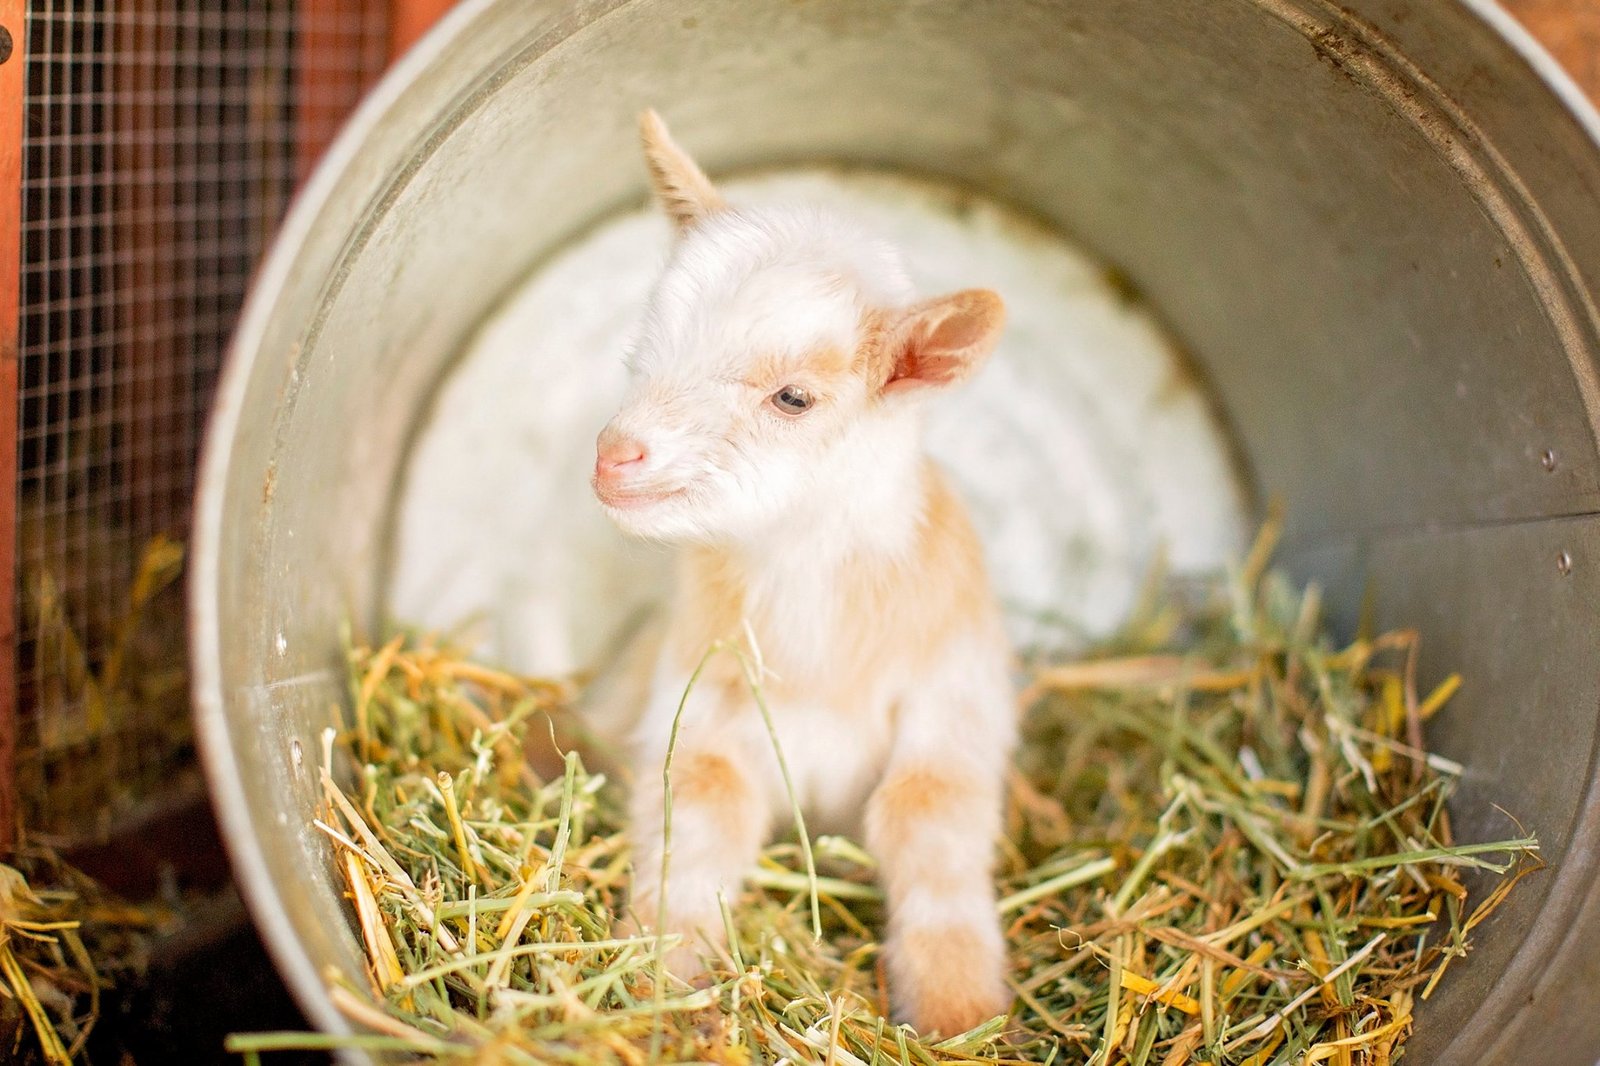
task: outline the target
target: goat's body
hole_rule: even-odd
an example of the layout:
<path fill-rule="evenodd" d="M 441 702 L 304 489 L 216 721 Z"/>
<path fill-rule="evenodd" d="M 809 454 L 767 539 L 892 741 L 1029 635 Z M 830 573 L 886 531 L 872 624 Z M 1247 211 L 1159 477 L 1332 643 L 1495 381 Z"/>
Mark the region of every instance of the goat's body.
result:
<path fill-rule="evenodd" d="M 705 655 L 717 641 L 760 650 L 760 689 L 811 832 L 846 832 L 868 841 L 891 877 L 901 867 L 916 881 L 900 888 L 897 916 L 913 904 L 918 928 L 976 931 L 991 942 L 994 922 L 987 850 L 999 831 L 1003 773 L 1016 732 L 1008 653 L 975 535 L 959 502 L 931 463 L 919 459 L 919 505 L 887 500 L 893 514 L 867 515 L 854 531 L 838 528 L 838 515 L 783 536 L 811 542 L 807 552 L 788 542 L 777 552 L 696 547 L 685 552 L 650 697 L 634 737 L 634 825 L 651 827 L 662 820 L 660 777 L 674 720 L 683 705 L 672 775 L 675 800 L 674 853 L 668 876 L 669 929 L 690 936 L 708 929 L 717 897 L 733 899 L 758 846 L 790 818 L 791 799 L 743 664 L 732 653 Z M 988 949 L 959 974 L 902 976 L 902 990 L 935 981 L 980 987 L 992 1005 L 1001 955 Z M 654 834 L 642 838 L 636 883 L 645 921 L 653 921 L 661 859 Z M 982 1018 L 939 1014 L 918 1003 L 924 1024 L 947 1029 Z M 693 947 L 677 956 L 680 970 L 692 967 Z"/>

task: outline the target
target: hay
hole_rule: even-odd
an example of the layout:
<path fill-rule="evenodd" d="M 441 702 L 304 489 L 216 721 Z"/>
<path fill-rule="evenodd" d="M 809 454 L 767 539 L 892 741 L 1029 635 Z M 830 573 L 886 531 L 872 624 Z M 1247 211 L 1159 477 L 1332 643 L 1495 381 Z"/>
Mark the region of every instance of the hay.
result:
<path fill-rule="evenodd" d="M 66 833 L 88 839 L 117 812 L 126 812 L 184 761 L 188 731 L 187 689 L 174 587 L 182 568 L 183 545 L 159 535 L 140 552 L 126 596 L 119 601 L 83 605 L 83 575 L 60 577 L 45 568 L 30 569 L 23 578 L 34 657 L 40 668 L 17 761 L 17 789 L 22 808 L 16 848 L 0 868 L 0 1059 L 62 1066 L 80 1060 L 100 1015 L 102 993 L 146 966 L 155 936 L 180 924 L 181 915 L 162 902 L 132 904 L 115 897 L 60 856 Z M 157 737 L 163 760 L 149 766 L 141 759 L 148 738 Z M 71 618 L 87 613 L 92 623 L 80 631 Z"/>
<path fill-rule="evenodd" d="M 1264 574 L 1268 536 L 1231 580 L 1151 596 L 1126 629 L 1091 661 L 1035 665 L 998 877 L 1016 1000 L 1011 1016 L 935 1043 L 890 1023 L 877 935 L 884 914 L 869 855 L 841 837 L 812 840 L 818 873 L 808 874 L 799 840 L 768 847 L 744 897 L 724 911 L 731 944 L 711 982 L 692 988 L 660 973 L 656 940 L 621 931 L 629 857 L 617 785 L 568 756 L 562 778 L 540 781 L 523 759 L 523 734 L 567 713 L 575 688 L 496 672 L 430 640 L 401 638 L 350 653 L 354 728 L 326 741 L 325 768 L 351 756 L 355 770 L 340 784 L 324 769 L 326 804 L 315 825 L 328 838 L 369 958 L 354 984 L 330 974 L 333 1001 L 365 1035 L 261 1034 L 234 1037 L 229 1046 L 248 1055 L 277 1048 L 344 1047 L 501 1063 L 640 1063 L 654 1059 L 724 1063 L 927 1064 L 977 1061 L 1136 1064 L 1392 1063 L 1401 1057 L 1415 1005 L 1468 949 L 1470 933 L 1538 863 L 1532 837 L 1457 845 L 1445 806 L 1460 768 L 1421 748 L 1422 726 L 1461 684 L 1453 677 L 1429 694 L 1416 690 L 1417 635 L 1401 631 L 1334 647 L 1321 630 L 1318 594 Z M 824 937 L 811 936 L 813 892 Z"/>
<path fill-rule="evenodd" d="M 28 566 L 22 576 L 25 615 L 24 678 L 28 712 L 20 721 L 17 787 L 25 823 L 31 830 L 80 839 L 92 838 L 168 787 L 194 761 L 181 606 L 182 544 L 162 535 L 149 540 L 137 556 L 125 596 L 105 596 L 89 578 L 109 567 L 110 531 L 91 526 L 91 555 L 84 572 L 57 572 L 42 566 Z"/>
<path fill-rule="evenodd" d="M 7 864 L 0 864 L 0 1060 L 27 1063 L 40 1061 L 59 1066 L 81 1060 L 89 1038 L 100 1017 L 102 993 L 129 976 L 136 976 L 146 967 L 154 937 L 180 920 L 170 908 L 156 904 L 133 905 L 115 898 L 44 843 L 24 839 Z"/>

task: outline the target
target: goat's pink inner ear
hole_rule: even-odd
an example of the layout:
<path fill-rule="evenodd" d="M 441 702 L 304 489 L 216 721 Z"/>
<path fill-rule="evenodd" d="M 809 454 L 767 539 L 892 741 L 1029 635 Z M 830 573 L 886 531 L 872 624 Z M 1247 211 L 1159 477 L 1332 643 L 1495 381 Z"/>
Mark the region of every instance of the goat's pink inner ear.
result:
<path fill-rule="evenodd" d="M 944 387 L 958 383 L 976 371 L 993 351 L 1004 325 L 1004 302 L 991 290 L 963 290 L 925 302 L 908 309 L 891 335 L 895 353 L 894 367 L 883 389 L 886 394 L 919 388 Z"/>

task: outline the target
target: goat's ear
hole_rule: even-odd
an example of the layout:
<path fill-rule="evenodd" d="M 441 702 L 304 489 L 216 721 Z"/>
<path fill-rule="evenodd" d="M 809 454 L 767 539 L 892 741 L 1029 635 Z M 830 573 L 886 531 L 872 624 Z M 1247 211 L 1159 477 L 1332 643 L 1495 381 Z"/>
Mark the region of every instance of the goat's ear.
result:
<path fill-rule="evenodd" d="M 1002 298 L 990 290 L 970 289 L 928 300 L 901 311 L 888 325 L 884 338 L 892 362 L 882 391 L 887 395 L 952 386 L 972 376 L 993 351 L 1003 330 L 1005 312 Z"/>
<path fill-rule="evenodd" d="M 654 196 L 664 209 L 680 234 L 690 229 L 706 216 L 725 207 L 725 203 L 710 181 L 696 163 L 673 139 L 665 123 L 652 108 L 641 113 L 639 120 L 642 145 Z"/>

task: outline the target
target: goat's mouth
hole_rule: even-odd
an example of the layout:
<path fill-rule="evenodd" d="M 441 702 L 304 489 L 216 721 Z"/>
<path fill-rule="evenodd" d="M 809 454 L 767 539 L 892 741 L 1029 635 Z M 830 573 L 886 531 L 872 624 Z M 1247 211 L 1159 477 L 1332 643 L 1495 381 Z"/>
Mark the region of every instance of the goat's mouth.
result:
<path fill-rule="evenodd" d="M 669 489 L 649 488 L 626 488 L 608 485 L 596 479 L 593 484 L 593 489 L 598 500 L 608 510 L 619 512 L 628 512 L 641 510 L 685 494 L 686 490 L 681 487 Z"/>

